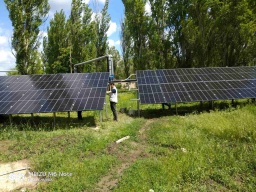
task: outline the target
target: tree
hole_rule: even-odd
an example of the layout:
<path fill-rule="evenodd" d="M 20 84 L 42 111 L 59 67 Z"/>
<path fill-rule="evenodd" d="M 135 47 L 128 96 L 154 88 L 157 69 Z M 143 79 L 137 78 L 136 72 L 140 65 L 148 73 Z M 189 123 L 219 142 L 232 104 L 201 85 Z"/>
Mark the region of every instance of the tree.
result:
<path fill-rule="evenodd" d="M 46 73 L 65 73 L 70 72 L 70 64 L 69 59 L 70 53 L 69 38 L 66 19 L 66 18 L 64 13 L 62 9 L 60 12 L 56 12 L 54 15 L 53 19 L 50 21 L 50 25 L 47 29 L 47 37 L 44 38 L 43 45 L 43 55 L 45 66 Z"/>
<path fill-rule="evenodd" d="M 97 57 L 97 50 L 96 46 L 97 36 L 96 26 L 95 22 L 92 18 L 92 11 L 89 7 L 88 5 L 84 5 L 84 8 L 82 20 L 82 26 L 83 42 L 82 46 L 83 46 L 82 56 L 84 61 L 92 59 L 96 57 Z M 89 72 L 96 71 L 96 69 L 95 65 L 91 64 L 87 64 L 86 66 L 83 66 L 83 71 L 85 72 Z"/>
<path fill-rule="evenodd" d="M 44 40 L 44 48 L 43 55 L 47 73 L 65 73 L 73 71 L 73 65 L 96 57 L 96 53 L 95 42 L 96 40 L 95 23 L 92 19 L 92 12 L 88 5 L 83 3 L 79 0 L 73 0 L 71 6 L 71 13 L 67 21 L 63 11 L 57 12 L 55 13 L 54 18 L 50 21 L 50 25 L 47 30 L 48 35 Z M 79 66 L 78 72 L 90 72 L 94 70 L 91 64 L 84 66 Z"/>
<path fill-rule="evenodd" d="M 132 57 L 132 41 L 130 37 L 130 32 L 127 25 L 127 21 L 125 18 L 122 22 L 121 20 L 121 32 L 120 36 L 121 42 L 121 49 L 123 61 L 124 67 L 124 72 L 126 77 L 128 77 L 130 72 L 130 66 L 131 62 L 130 61 Z"/>
<path fill-rule="evenodd" d="M 135 70 L 140 69 L 168 68 L 173 67 L 187 67 L 232 66 L 251 65 L 256 62 L 256 14 L 255 1 L 251 0 L 238 1 L 238 0 L 177 0 L 123 0 L 125 8 L 125 25 L 131 40 L 131 47 L 133 54 Z M 151 12 L 147 13 L 144 6 L 150 2 Z"/>
<path fill-rule="evenodd" d="M 82 62 L 82 45 L 81 47 L 82 39 L 82 22 L 81 20 L 83 9 L 81 0 L 72 0 L 71 7 L 71 14 L 68 21 L 69 31 L 70 29 L 71 50 L 72 48 L 71 54 L 72 56 L 70 66 L 70 70 L 72 73 L 72 64 L 74 64 Z"/>
<path fill-rule="evenodd" d="M 70 68 L 72 69 L 72 64 L 76 64 L 92 58 L 95 58 L 96 54 L 95 42 L 96 40 L 95 26 L 95 22 L 92 21 L 92 12 L 88 5 L 84 3 L 83 3 L 79 0 L 72 0 L 71 9 L 71 13 L 70 17 L 68 21 L 68 24 L 70 31 L 69 33 L 70 35 L 71 56 L 72 56 L 70 60 L 71 60 Z M 80 72 L 87 71 L 91 71 L 92 70 L 91 65 L 86 65 L 88 66 L 80 66 L 79 69 Z"/>
<path fill-rule="evenodd" d="M 107 32 L 109 28 L 110 24 L 110 16 L 107 11 L 108 11 L 108 8 L 109 0 L 106 0 L 105 4 L 103 8 L 100 13 L 96 15 L 96 30 L 97 36 L 96 43 L 97 57 L 100 57 L 106 55 L 108 46 L 107 39 Z M 102 61 L 98 61 L 96 64 L 96 70 L 104 71 L 108 70 L 106 68 L 106 62 Z"/>
<path fill-rule="evenodd" d="M 127 20 L 126 24 L 127 24 L 131 37 L 133 46 L 133 50 L 134 70 L 151 68 L 150 63 L 151 63 L 149 59 L 147 58 L 150 56 L 148 50 L 148 29 L 149 18 L 146 14 L 145 9 L 146 1 L 144 0 L 122 0 L 123 3 L 125 7 L 125 16 Z"/>
<path fill-rule="evenodd" d="M 255 12 L 253 12 L 254 7 L 250 7 L 249 1 L 237 1 L 239 0 L 232 1 L 230 0 L 219 6 L 219 16 L 217 20 L 218 28 L 218 47 L 217 47 L 220 60 L 219 64 L 222 66 L 232 66 L 247 65 L 255 56 L 255 52 L 252 56 L 249 51 L 253 45 L 254 33 L 256 30 L 256 25 Z"/>
<path fill-rule="evenodd" d="M 43 22 L 43 20 L 49 11 L 49 7 L 48 0 L 29 0 L 25 1 L 15 0 L 4 0 L 5 3 L 9 12 L 9 16 L 12 22 L 12 25 L 14 29 L 12 40 L 12 47 L 15 52 L 17 71 L 23 75 L 31 73 L 27 70 L 36 62 L 36 58 L 33 55 L 39 46 L 38 36 L 39 32 L 39 27 Z"/>
<path fill-rule="evenodd" d="M 150 59 L 154 62 L 151 64 L 157 68 L 163 68 L 164 62 L 164 42 L 165 36 L 164 31 L 166 24 L 165 20 L 166 14 L 165 15 L 166 9 L 165 4 L 165 0 L 150 0 L 151 14 L 151 18 L 149 26 L 150 27 L 149 34 L 149 47 L 151 54 L 150 56 L 153 57 Z"/>

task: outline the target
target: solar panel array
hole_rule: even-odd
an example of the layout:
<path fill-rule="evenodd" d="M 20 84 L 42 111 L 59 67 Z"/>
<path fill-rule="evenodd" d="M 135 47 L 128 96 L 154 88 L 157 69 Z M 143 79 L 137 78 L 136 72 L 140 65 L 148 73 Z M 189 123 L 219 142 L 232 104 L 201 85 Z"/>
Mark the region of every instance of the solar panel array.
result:
<path fill-rule="evenodd" d="M 33 75 L 11 76 L 0 76 L 0 114 L 24 114 L 29 113 L 52 112 L 77 111 L 90 110 L 103 110 L 109 75 L 108 71 L 101 73 L 85 73 L 65 74 Z"/>
<path fill-rule="evenodd" d="M 226 100 L 231 99 L 252 98 L 256 98 L 256 66 L 252 67 L 232 67 L 200 68 L 186 68 L 174 69 L 152 70 L 137 71 L 137 77 L 140 100 L 141 104 L 164 103 L 191 102 L 198 101 L 203 101 Z"/>

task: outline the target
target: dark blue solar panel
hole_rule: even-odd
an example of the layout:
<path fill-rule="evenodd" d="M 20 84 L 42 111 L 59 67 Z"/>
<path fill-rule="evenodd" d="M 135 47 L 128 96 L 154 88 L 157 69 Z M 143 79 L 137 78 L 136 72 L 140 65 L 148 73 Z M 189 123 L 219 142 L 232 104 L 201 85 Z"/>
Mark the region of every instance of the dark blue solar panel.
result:
<path fill-rule="evenodd" d="M 48 112 L 74 111 L 93 110 L 102 110 L 104 106 L 107 86 L 109 77 L 109 73 L 77 73 L 73 74 L 63 74 L 41 75 L 8 76 L 4 77 L 5 76 L 0 77 L 0 114 L 18 114 L 25 113 Z"/>
<path fill-rule="evenodd" d="M 154 70 L 141 71 L 137 71 L 137 75 L 140 99 L 141 103 L 154 103 L 177 102 L 206 101 L 231 99 L 252 98 L 256 98 L 256 67 L 218 67 L 214 68 L 201 68 L 179 69 L 167 69 L 152 71 Z M 161 97 L 161 93 L 164 99 L 157 99 Z M 159 87 L 157 91 L 153 87 Z M 154 96 L 157 92 L 157 98 Z"/>

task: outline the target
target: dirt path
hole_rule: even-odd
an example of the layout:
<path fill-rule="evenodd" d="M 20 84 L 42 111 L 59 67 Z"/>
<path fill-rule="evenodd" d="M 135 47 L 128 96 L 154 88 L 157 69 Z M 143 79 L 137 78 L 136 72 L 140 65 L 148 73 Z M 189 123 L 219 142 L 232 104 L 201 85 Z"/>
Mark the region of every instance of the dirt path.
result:
<path fill-rule="evenodd" d="M 131 166 L 139 157 L 147 156 L 145 149 L 146 136 L 145 132 L 148 127 L 156 120 L 152 119 L 146 122 L 140 130 L 139 133 L 139 143 L 137 142 L 129 141 L 129 145 L 130 143 L 132 150 L 127 147 L 122 149 L 120 149 L 120 144 L 112 143 L 111 144 L 107 149 L 109 154 L 116 154 L 121 162 L 121 164 L 116 167 L 113 168 L 108 174 L 101 178 L 97 185 L 97 190 L 100 192 L 105 192 L 110 191 L 117 186 L 119 181 L 125 170 Z"/>

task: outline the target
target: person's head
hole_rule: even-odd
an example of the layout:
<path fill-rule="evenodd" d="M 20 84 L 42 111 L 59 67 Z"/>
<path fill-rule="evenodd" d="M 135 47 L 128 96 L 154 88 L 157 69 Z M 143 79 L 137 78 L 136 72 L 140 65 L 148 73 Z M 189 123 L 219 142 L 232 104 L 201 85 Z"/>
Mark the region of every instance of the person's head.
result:
<path fill-rule="evenodd" d="M 115 85 L 114 82 L 111 82 L 110 85 L 111 88 L 114 88 Z"/>

